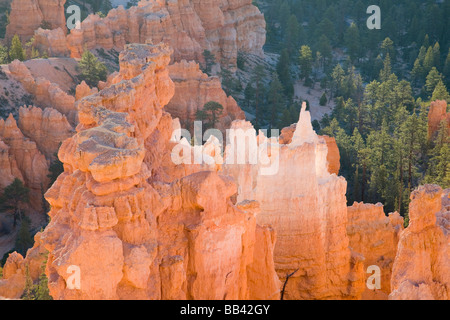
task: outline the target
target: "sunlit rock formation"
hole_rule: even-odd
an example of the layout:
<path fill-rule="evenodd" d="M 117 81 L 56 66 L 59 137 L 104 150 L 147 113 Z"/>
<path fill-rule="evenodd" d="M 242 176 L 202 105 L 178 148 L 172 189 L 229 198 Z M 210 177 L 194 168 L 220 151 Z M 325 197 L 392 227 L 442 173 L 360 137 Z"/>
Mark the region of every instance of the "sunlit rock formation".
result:
<path fill-rule="evenodd" d="M 426 185 L 420 187 L 411 194 L 411 201 L 409 209 L 410 224 L 400 235 L 398 250 L 393 267 L 391 283 L 392 292 L 388 299 L 397 300 L 448 300 L 450 296 L 450 255 L 449 251 L 450 231 L 450 207 L 449 188 L 444 193 L 438 185 Z"/>
<path fill-rule="evenodd" d="M 386 216 L 383 210 L 383 206 L 379 203 L 375 205 L 354 202 L 353 206 L 347 208 L 348 218 L 347 232 L 352 250 L 360 254 L 364 257 L 364 270 L 367 271 L 372 265 L 380 269 L 381 284 L 379 289 L 371 289 L 367 287 L 363 294 L 362 298 L 366 300 L 386 300 L 390 292 L 390 284 L 392 268 L 397 251 L 397 247 L 399 238 L 399 234 L 403 229 L 403 218 L 396 212 Z M 365 277 L 373 275 L 371 270 Z"/>
<path fill-rule="evenodd" d="M 157 1 L 142 0 L 138 5 L 126 10 L 121 6 L 110 11 L 106 18 L 101 18 L 97 15 L 89 15 L 81 24 L 80 29 L 72 29 L 69 35 L 63 39 L 64 29 L 56 29 L 59 25 L 55 21 L 53 30 L 49 31 L 38 29 L 42 21 L 39 17 L 28 21 L 19 28 L 19 24 L 15 23 L 8 26 L 8 34 L 18 32 L 28 37 L 32 36 L 35 30 L 36 45 L 43 51 L 47 45 L 48 54 L 63 55 L 70 51 L 72 57 L 78 58 L 86 48 L 90 50 L 97 47 L 108 49 L 116 48 L 121 51 L 126 43 L 144 43 L 149 40 L 154 43 L 165 42 L 174 48 L 173 60 L 177 61 L 186 60 L 193 60 L 204 62 L 203 54 L 204 50 L 208 50 L 214 54 L 217 62 L 223 62 L 227 65 L 236 66 L 238 51 L 261 55 L 266 33 L 264 17 L 251 0 L 225 0 L 201 1 L 197 0 Z M 40 13 L 36 0 L 16 0 L 12 12 L 12 17 L 24 15 L 24 8 L 31 14 Z M 54 17 L 54 10 L 58 10 L 64 15 L 64 7 L 54 6 L 51 10 Z M 44 17 L 49 9 L 46 5 L 42 10 Z M 22 22 L 22 18 L 16 22 Z"/>
<path fill-rule="evenodd" d="M 278 151 L 272 149 L 270 157 L 278 159 L 280 168 L 272 174 L 262 175 L 259 167 L 256 172 L 251 167 L 241 168 L 237 174 L 232 174 L 238 182 L 239 191 L 245 193 L 244 197 L 258 201 L 262 211 L 257 217 L 257 223 L 271 225 L 277 234 L 274 256 L 275 267 L 281 281 L 285 281 L 287 275 L 294 273 L 287 283 L 285 295 L 285 299 L 355 299 L 360 297 L 364 287 L 362 257 L 351 252 L 346 228 L 347 224 L 346 185 L 345 179 L 329 173 L 327 166 L 327 143 L 313 131 L 310 116 L 304 103 L 301 112 L 299 122 L 289 144 L 280 145 Z M 259 142 L 274 143 L 260 135 Z M 252 130 L 250 125 L 246 130 Z M 230 172 L 234 171 L 230 165 Z"/>
<path fill-rule="evenodd" d="M 77 122 L 77 112 L 74 105 L 75 101 L 75 98 L 65 92 L 56 84 L 51 82 L 43 77 L 34 78 L 29 70 L 24 63 L 18 60 L 15 60 L 8 65 L 9 76 L 21 83 L 26 91 L 33 96 L 35 104 L 44 108 L 49 107 L 55 109 L 64 115 L 72 126 L 75 126 Z"/>
<path fill-rule="evenodd" d="M 22 41 L 27 41 L 34 35 L 34 31 L 43 25 L 51 29 L 61 28 L 64 33 L 67 30 L 64 12 L 64 5 L 67 0 L 13 0 L 11 4 L 11 10 L 9 18 L 10 23 L 8 25 L 6 29 L 6 38 L 11 39 L 15 34 L 19 35 Z"/>
<path fill-rule="evenodd" d="M 68 122 L 65 116 L 60 113 L 56 110 L 51 108 L 42 109 L 31 106 L 29 107 L 21 107 L 19 110 L 19 118 L 18 125 L 24 135 L 28 137 L 36 143 L 39 150 L 49 159 L 54 159 L 59 147 L 64 140 L 72 136 L 74 130 Z"/>
<path fill-rule="evenodd" d="M 101 91 L 77 101 L 80 122 L 76 135 L 66 140 L 60 148 L 59 157 L 64 164 L 65 171 L 45 195 L 52 208 L 50 212 L 51 222 L 40 236 L 40 243 L 49 253 L 46 271 L 52 296 L 57 299 L 279 299 L 280 283 L 275 273 L 272 254 L 276 236 L 270 227 L 259 227 L 255 221 L 260 207 L 255 201 L 244 201 L 235 205 L 236 186 L 231 178 L 213 172 L 201 171 L 168 183 L 151 180 L 153 172 L 145 160 L 146 154 L 152 152 L 155 131 L 174 129 L 175 123 L 163 109 L 174 93 L 174 85 L 169 76 L 167 68 L 172 50 L 164 45 L 127 45 L 120 57 L 121 68 L 115 83 Z M 81 285 L 79 289 L 71 287 L 70 266 L 79 267 Z M 13 255 L 8 261 L 12 265 L 14 258 L 18 261 L 13 273 L 21 273 L 21 258 Z M 5 287 L 11 273 L 0 285 Z M 12 283 L 20 286 L 20 278 Z"/>
<path fill-rule="evenodd" d="M 244 113 L 239 107 L 233 97 L 227 96 L 222 87 L 218 77 L 210 77 L 201 71 L 198 64 L 194 61 L 188 62 L 184 60 L 169 66 L 169 73 L 171 78 L 175 84 L 175 94 L 165 109 L 175 118 L 179 118 L 182 126 L 192 131 L 194 121 L 197 119 L 196 112 L 201 111 L 206 103 L 212 101 L 219 103 L 224 107 L 214 127 L 225 132 L 225 129 L 230 128 L 232 121 L 245 119 Z"/>
<path fill-rule="evenodd" d="M 35 142 L 26 137 L 19 128 L 15 119 L 10 115 L 6 121 L 0 118 L 0 138 L 3 142 L 3 153 L 6 160 L 6 152 L 8 152 L 8 160 L 3 163 L 9 163 L 10 168 L 5 169 L 15 178 L 23 179 L 24 184 L 33 191 L 35 196 L 31 199 L 34 204 L 40 203 L 41 197 L 41 192 L 42 188 L 46 188 L 48 184 L 48 169 L 49 163 L 43 154 L 39 150 Z M 6 185 L 6 181 L 1 183 Z M 20 172 L 20 175 L 17 171 L 17 168 Z"/>
<path fill-rule="evenodd" d="M 442 121 L 447 124 L 448 133 L 450 136 L 450 112 L 447 112 L 447 102 L 444 100 L 439 100 L 431 102 L 428 118 L 428 138 L 432 138 L 439 129 Z"/>

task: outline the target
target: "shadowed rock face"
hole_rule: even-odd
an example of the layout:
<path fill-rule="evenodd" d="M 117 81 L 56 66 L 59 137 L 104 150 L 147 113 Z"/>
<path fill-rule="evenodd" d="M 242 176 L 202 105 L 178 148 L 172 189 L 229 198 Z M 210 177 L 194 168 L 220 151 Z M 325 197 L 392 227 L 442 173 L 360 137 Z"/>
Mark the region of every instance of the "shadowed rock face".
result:
<path fill-rule="evenodd" d="M 77 102 L 80 122 L 75 136 L 66 140 L 60 148 L 59 157 L 64 164 L 65 170 L 45 196 L 53 208 L 50 212 L 51 222 L 40 236 L 39 247 L 48 250 L 47 273 L 51 295 L 56 299 L 278 299 L 280 284 L 273 266 L 274 233 L 270 228 L 257 226 L 256 221 L 259 205 L 252 200 L 237 204 L 232 200 L 237 191 L 232 179 L 214 172 L 200 171 L 168 183 L 159 182 L 151 174 L 159 169 L 146 158 L 147 153 L 164 153 L 168 150 L 155 150 L 159 145 L 152 145 L 156 132 L 168 130 L 157 135 L 161 138 L 171 136 L 173 120 L 162 110 L 174 93 L 174 86 L 166 69 L 173 51 L 164 45 L 135 45 L 126 45 L 126 49 L 120 56 L 121 70 L 112 85 Z M 23 282 L 22 263 L 15 263 L 15 281 L 5 278 L 0 284 L 0 294 L 17 296 Z M 80 269 L 81 290 L 71 290 L 68 269 L 75 266 Z M 1 290 L 13 286 L 15 290 Z M 27 255 L 26 260 L 35 260 Z"/>

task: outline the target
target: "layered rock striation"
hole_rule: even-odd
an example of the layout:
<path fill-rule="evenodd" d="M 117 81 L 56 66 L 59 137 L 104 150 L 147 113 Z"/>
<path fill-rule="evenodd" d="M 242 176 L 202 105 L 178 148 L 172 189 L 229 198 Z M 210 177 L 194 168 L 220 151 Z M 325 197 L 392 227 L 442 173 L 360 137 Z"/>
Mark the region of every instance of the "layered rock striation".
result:
<path fill-rule="evenodd" d="M 252 0 L 224 1 L 220 0 L 206 1 L 191 0 L 163 1 L 152 1 L 142 0 L 138 5 L 126 10 L 121 6 L 110 11 L 106 18 L 101 18 L 97 15 L 90 15 L 81 24 L 79 29 L 72 29 L 70 33 L 66 38 L 62 29 L 56 29 L 49 31 L 41 29 L 37 30 L 36 24 L 25 25 L 26 33 L 32 33 L 36 30 L 35 36 L 37 46 L 54 55 L 65 55 L 69 52 L 72 57 L 79 58 L 86 47 L 89 50 L 98 47 L 108 49 L 117 48 L 121 51 L 126 43 L 144 43 L 149 40 L 155 43 L 164 42 L 170 45 L 174 50 L 173 60 L 177 61 L 186 60 L 193 60 L 204 62 L 203 51 L 208 50 L 214 54 L 217 62 L 223 62 L 236 67 L 238 51 L 259 55 L 263 54 L 262 48 L 265 42 L 265 21 L 263 16 L 256 6 L 252 5 Z M 20 0 L 28 5 L 31 0 Z M 9 27 L 11 31 L 18 27 L 13 25 Z M 19 10 L 15 9 L 13 14 L 20 14 Z"/>
<path fill-rule="evenodd" d="M 66 32 L 66 23 L 64 11 L 64 5 L 67 0 L 13 0 L 11 4 L 11 10 L 9 18 L 10 23 L 8 25 L 6 29 L 6 38 L 10 39 L 16 34 L 20 37 L 22 41 L 27 41 L 34 36 L 34 31 L 44 25 L 48 28 L 53 29 L 61 28 L 61 31 Z"/>

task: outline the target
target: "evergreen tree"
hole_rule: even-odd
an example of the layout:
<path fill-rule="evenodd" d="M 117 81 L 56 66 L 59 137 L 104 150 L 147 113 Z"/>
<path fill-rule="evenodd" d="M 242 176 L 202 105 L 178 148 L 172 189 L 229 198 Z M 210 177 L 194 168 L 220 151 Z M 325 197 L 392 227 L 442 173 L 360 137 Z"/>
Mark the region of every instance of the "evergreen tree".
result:
<path fill-rule="evenodd" d="M 390 56 L 391 55 L 387 54 L 384 61 L 384 65 L 382 70 L 380 72 L 380 80 L 383 82 L 388 80 L 392 73 L 391 61 Z"/>
<path fill-rule="evenodd" d="M 79 63 L 78 62 L 78 67 L 80 71 L 80 78 L 85 81 L 90 87 L 97 86 L 99 81 L 106 81 L 107 71 L 106 66 L 97 59 L 89 50 L 85 50 Z"/>
<path fill-rule="evenodd" d="M 313 60 L 311 48 L 305 45 L 301 47 L 300 52 L 300 58 L 299 58 L 301 73 L 301 78 L 306 80 L 309 79 L 312 71 L 312 64 Z"/>
<path fill-rule="evenodd" d="M 205 50 L 203 51 L 203 55 L 205 62 L 205 66 L 202 71 L 207 74 L 210 75 L 211 75 L 211 69 L 212 67 L 215 63 L 215 56 L 209 50 Z"/>
<path fill-rule="evenodd" d="M 348 53 L 352 61 L 353 61 L 358 57 L 359 53 L 359 49 L 361 44 L 360 40 L 360 36 L 358 28 L 355 23 L 354 24 L 353 22 L 347 30 L 344 37 L 345 44 L 348 50 Z"/>
<path fill-rule="evenodd" d="M 284 98 L 282 93 L 283 91 L 283 87 L 281 83 L 278 78 L 277 74 L 273 74 L 271 83 L 269 89 L 268 93 L 268 97 L 269 115 L 270 115 L 269 122 L 270 129 L 275 128 L 278 121 L 278 115 L 283 105 Z"/>
<path fill-rule="evenodd" d="M 442 76 L 435 67 L 433 67 L 427 76 L 426 80 L 426 84 L 425 84 L 427 92 L 431 95 L 434 91 L 438 83 L 442 80 Z"/>
<path fill-rule="evenodd" d="M 328 101 L 326 95 L 326 93 L 324 92 L 321 97 L 319 103 L 322 106 L 326 106 L 326 105 Z"/>
<path fill-rule="evenodd" d="M 200 120 L 206 120 L 205 127 L 210 128 L 215 128 L 216 125 L 218 121 L 218 118 L 222 115 L 224 107 L 219 103 L 214 101 L 208 101 L 204 106 L 202 110 L 198 110 L 197 113 L 197 119 Z"/>
<path fill-rule="evenodd" d="M 8 49 L 0 44 L 0 64 L 8 64 L 9 62 L 8 53 Z"/>
<path fill-rule="evenodd" d="M 434 91 L 433 92 L 431 100 L 433 101 L 438 100 L 445 100 L 449 102 L 450 102 L 450 96 L 445 85 L 441 79 L 436 86 Z"/>
<path fill-rule="evenodd" d="M 25 187 L 20 179 L 16 178 L 10 185 L 5 188 L 3 194 L 0 199 L 0 203 L 2 204 L 4 209 L 9 209 L 13 210 L 14 223 L 13 225 L 15 229 L 18 219 L 22 220 L 22 205 L 29 202 L 29 189 Z"/>
<path fill-rule="evenodd" d="M 431 46 L 428 49 L 423 62 L 424 73 L 427 74 L 428 74 L 435 65 L 433 50 Z"/>
<path fill-rule="evenodd" d="M 267 74 L 263 65 L 256 65 L 252 73 L 251 82 L 254 86 L 255 108 L 255 114 L 254 125 L 256 130 L 259 130 L 260 126 L 261 114 L 262 110 L 261 110 L 264 99 L 264 84 L 263 80 Z"/>
<path fill-rule="evenodd" d="M 17 60 L 23 61 L 26 59 L 26 55 L 25 51 L 22 46 L 22 44 L 18 35 L 15 35 L 12 39 L 11 46 L 9 51 L 9 55 L 10 61 Z"/>
<path fill-rule="evenodd" d="M 283 88 L 284 94 L 290 99 L 291 99 L 294 93 L 294 88 L 290 71 L 289 54 L 287 49 L 283 49 L 281 53 L 281 55 L 277 65 L 277 70 L 279 81 L 281 81 Z"/>
<path fill-rule="evenodd" d="M 30 227 L 29 218 L 24 218 L 21 222 L 20 228 L 16 239 L 15 246 L 15 250 L 23 256 L 25 256 L 28 249 L 32 247 L 34 242 L 30 232 Z"/>

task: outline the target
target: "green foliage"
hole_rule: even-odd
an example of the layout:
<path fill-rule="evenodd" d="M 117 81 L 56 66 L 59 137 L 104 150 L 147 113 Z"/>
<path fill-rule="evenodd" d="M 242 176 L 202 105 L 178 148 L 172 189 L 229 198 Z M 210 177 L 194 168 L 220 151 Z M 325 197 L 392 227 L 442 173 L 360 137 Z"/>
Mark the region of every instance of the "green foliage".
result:
<path fill-rule="evenodd" d="M 196 119 L 202 121 L 206 121 L 205 126 L 207 128 L 214 128 L 216 125 L 219 117 L 222 115 L 223 111 L 223 107 L 220 103 L 213 101 L 208 101 L 204 106 L 202 110 L 198 110 L 196 114 Z"/>
<path fill-rule="evenodd" d="M 313 60 L 311 48 L 309 46 L 303 45 L 300 50 L 299 63 L 300 63 L 301 75 L 300 77 L 303 79 L 309 79 L 310 76 L 312 71 L 312 64 Z"/>
<path fill-rule="evenodd" d="M 16 60 L 24 61 L 26 58 L 26 53 L 22 46 L 22 44 L 19 37 L 16 35 L 12 38 L 11 45 L 9 52 L 9 55 L 10 61 Z"/>
<path fill-rule="evenodd" d="M 97 86 L 99 81 L 105 81 L 107 76 L 107 70 L 106 66 L 95 57 L 89 50 L 85 50 L 79 63 L 78 62 L 78 67 L 80 71 L 80 79 L 85 81 L 90 87 Z"/>
<path fill-rule="evenodd" d="M 324 92 L 321 97 L 319 103 L 322 106 L 326 106 L 326 105 L 328 101 L 326 95 L 326 93 Z"/>
<path fill-rule="evenodd" d="M 8 64 L 9 62 L 8 49 L 0 44 L 0 64 Z"/>
<path fill-rule="evenodd" d="M 14 218 L 14 227 L 16 227 L 17 221 L 18 219 L 22 220 L 22 205 L 29 202 L 29 189 L 25 187 L 20 179 L 16 178 L 10 185 L 5 188 L 3 193 L 0 197 L 0 204 L 2 205 L 2 209 L 12 210 Z"/>
<path fill-rule="evenodd" d="M 205 61 L 204 66 L 205 67 L 201 70 L 205 73 L 209 75 L 211 75 L 211 69 L 214 64 L 215 64 L 216 60 L 214 54 L 213 54 L 208 50 L 204 50 L 203 55 Z"/>
<path fill-rule="evenodd" d="M 33 283 L 29 273 L 29 265 L 26 266 L 26 282 L 24 292 L 21 298 L 23 300 L 53 300 L 49 292 L 48 283 L 48 279 L 45 273 L 45 268 L 47 261 L 48 251 L 45 255 L 45 259 L 41 266 L 41 273 L 36 283 Z"/>
<path fill-rule="evenodd" d="M 441 78 L 437 84 L 433 92 L 431 100 L 433 101 L 438 100 L 445 100 L 450 103 L 450 95 Z"/>
<path fill-rule="evenodd" d="M 30 232 L 30 222 L 28 217 L 24 217 L 22 220 L 18 234 L 15 243 L 15 250 L 22 255 L 25 256 L 28 249 L 32 247 L 34 242 Z"/>

